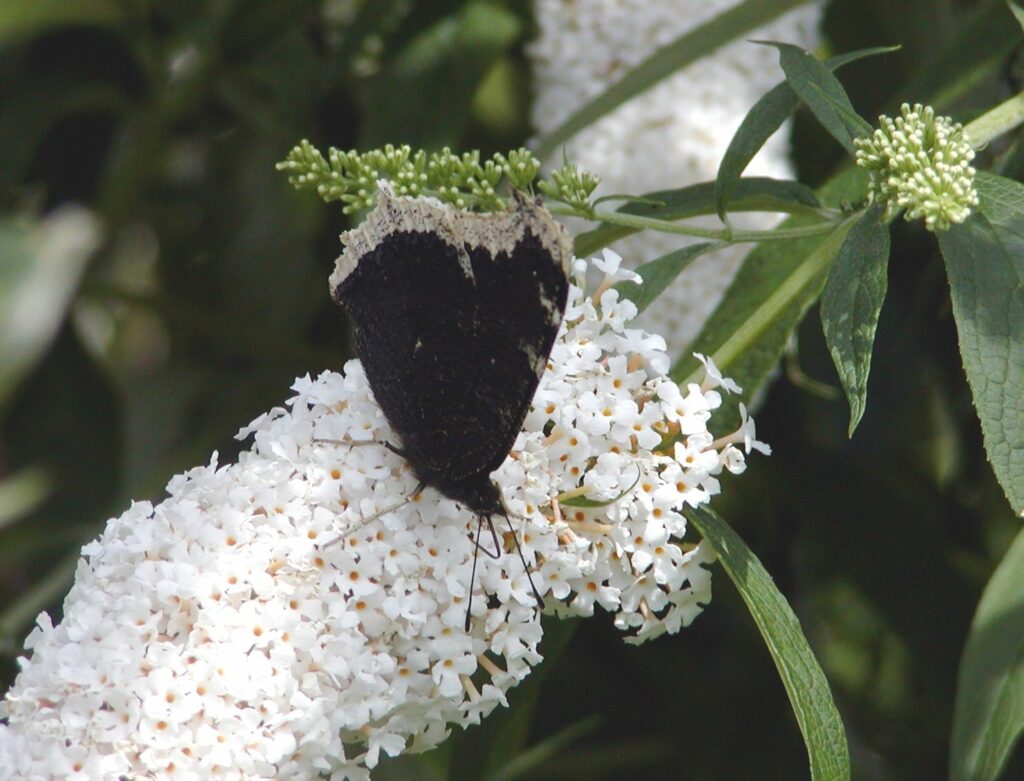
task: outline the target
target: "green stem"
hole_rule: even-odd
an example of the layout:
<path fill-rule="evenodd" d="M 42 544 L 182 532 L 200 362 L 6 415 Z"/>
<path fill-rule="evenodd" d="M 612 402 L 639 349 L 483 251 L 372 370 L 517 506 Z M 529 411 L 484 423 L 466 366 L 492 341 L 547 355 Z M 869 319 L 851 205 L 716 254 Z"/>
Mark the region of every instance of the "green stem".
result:
<path fill-rule="evenodd" d="M 968 140 L 975 149 L 980 148 L 996 137 L 1010 131 L 1024 123 L 1024 91 L 992 109 L 965 126 L 964 130 Z"/>
<path fill-rule="evenodd" d="M 806 259 L 802 264 L 779 285 L 735 332 L 711 355 L 717 366 L 724 371 L 755 342 L 760 336 L 798 296 L 803 289 L 822 273 L 832 261 L 850 229 L 861 216 L 863 212 L 857 212 L 848 216 L 842 223 L 829 225 L 832 232 Z M 705 371 L 701 367 L 680 383 L 681 388 L 691 383 L 700 383 Z"/>
<path fill-rule="evenodd" d="M 805 226 L 758 231 L 745 230 L 705 228 L 687 224 L 639 216 L 621 212 L 597 211 L 588 216 L 570 207 L 553 207 L 548 209 L 555 215 L 580 217 L 606 223 L 620 225 L 640 230 L 649 230 L 732 243 L 748 243 L 764 241 L 778 241 L 818 236 L 830 233 L 835 229 L 837 221 L 829 220 Z"/>

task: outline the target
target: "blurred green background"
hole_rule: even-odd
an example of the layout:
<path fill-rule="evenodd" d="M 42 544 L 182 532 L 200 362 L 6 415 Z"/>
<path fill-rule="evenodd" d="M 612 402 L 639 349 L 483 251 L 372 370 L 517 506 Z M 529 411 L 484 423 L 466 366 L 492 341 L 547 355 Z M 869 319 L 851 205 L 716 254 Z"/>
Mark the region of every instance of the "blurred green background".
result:
<path fill-rule="evenodd" d="M 386 142 L 503 152 L 529 139 L 530 76 L 523 50 L 533 26 L 530 2 L 372 0 L 354 5 L 323 0 L 1 0 L 0 5 L 0 648 L 5 689 L 17 674 L 16 656 L 38 610 L 58 617 L 80 548 L 133 499 L 159 499 L 168 478 L 220 451 L 223 462 L 238 453 L 237 428 L 284 399 L 295 376 L 340 368 L 352 352 L 343 315 L 329 300 L 326 281 L 347 223 L 339 208 L 293 190 L 273 166 L 303 136 L 320 146 L 369 148 Z M 837 385 L 814 313 L 800 328 L 799 357 L 789 359 L 758 417 L 759 433 L 776 451 L 729 485 L 717 507 L 757 552 L 795 608 L 827 673 L 847 727 L 858 779 L 936 779 L 945 777 L 958 660 L 981 587 L 1019 526 L 988 469 L 959 359 L 944 272 L 932 237 L 916 226 L 896 230 L 889 293 L 879 329 L 867 412 L 854 441 L 846 440 L 846 403 L 810 393 L 803 376 Z M 689 630 L 632 648 L 601 615 L 574 627 L 549 625 L 543 649 L 552 658 L 510 697 L 512 707 L 427 755 L 383 762 L 373 778 L 489 778 L 512 757 L 529 758 L 521 777 L 543 779 L 750 779 L 807 777 L 804 747 L 770 658 L 727 577 L 716 571 L 714 602 Z M 904 101 L 929 101 L 964 121 L 1023 87 L 1020 31 L 1002 2 L 838 0 L 827 5 L 824 54 L 901 43 L 899 53 L 856 63 L 840 74 L 859 111 L 869 118 Z M 841 163 L 841 150 L 802 116 L 794 129 L 799 178 L 816 186 Z M 1024 155 L 1010 151 L 1001 173 L 1020 179 Z M 1019 755 L 1004 778 L 1024 778 Z"/>

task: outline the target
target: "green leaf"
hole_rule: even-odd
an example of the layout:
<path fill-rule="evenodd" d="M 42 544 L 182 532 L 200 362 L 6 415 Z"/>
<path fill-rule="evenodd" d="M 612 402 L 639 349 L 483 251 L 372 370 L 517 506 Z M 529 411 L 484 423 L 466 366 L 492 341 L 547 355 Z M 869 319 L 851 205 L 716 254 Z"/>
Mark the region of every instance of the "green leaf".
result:
<path fill-rule="evenodd" d="M 684 270 L 699 256 L 722 246 L 716 242 L 706 242 L 683 247 L 643 264 L 636 269 L 641 278 L 641 283 L 623 282 L 617 286 L 623 298 L 628 299 L 635 304 L 639 312 L 644 311 L 676 278 Z"/>
<path fill-rule="evenodd" d="M 1007 56 L 1020 44 L 1020 31 L 1004 0 L 989 0 L 958 18 L 954 37 L 947 42 L 939 41 L 939 46 L 926 61 L 915 68 L 915 75 L 893 93 L 901 98 L 892 101 L 891 109 L 895 111 L 901 99 L 927 104 L 939 109 L 951 110 L 964 97 L 972 94 L 979 82 L 994 78 L 1005 72 Z"/>
<path fill-rule="evenodd" d="M 732 203 L 733 211 L 770 211 L 815 214 L 821 205 L 811 189 L 798 182 L 760 177 L 741 178 L 737 183 Z M 677 189 L 646 193 L 639 199 L 616 209 L 621 213 L 665 220 L 674 220 L 715 213 L 715 185 L 711 182 L 704 182 Z M 607 224 L 575 236 L 574 253 L 579 257 L 584 257 L 624 237 L 635 233 L 639 229 L 618 225 Z"/>
<path fill-rule="evenodd" d="M 716 551 L 720 562 L 739 592 L 758 628 L 773 659 L 790 701 L 807 749 L 812 781 L 842 781 L 850 778 L 849 753 L 842 721 L 836 708 L 828 682 L 802 631 L 798 618 L 759 560 L 729 525 L 709 508 L 699 507 L 685 512 L 701 535 Z"/>
<path fill-rule="evenodd" d="M 14 523 L 34 510 L 43 502 L 53 489 L 52 482 L 43 467 L 25 467 L 18 472 L 0 479 L 0 529 Z"/>
<path fill-rule="evenodd" d="M 53 28 L 71 25 L 101 25 L 115 22 L 124 15 L 123 5 L 115 0 L 31 0 L 3 0 L 0 4 L 0 43 L 31 36 Z"/>
<path fill-rule="evenodd" d="M 628 194 L 611 194 L 602 196 L 593 200 L 591 205 L 595 207 L 604 203 L 614 201 L 620 201 L 626 203 L 639 203 L 656 206 L 665 206 L 664 202 L 650 198 Z"/>
<path fill-rule="evenodd" d="M 1007 5 L 1023 31 L 1024 29 L 1024 10 L 1012 0 L 1007 0 Z"/>
<path fill-rule="evenodd" d="M 457 145 L 468 123 L 473 97 L 491 67 L 518 39 L 522 31 L 522 24 L 514 14 L 498 5 L 487 2 L 471 2 L 456 15 L 445 17 L 416 36 L 379 75 L 366 81 L 360 92 L 363 124 L 359 148 L 374 148 L 389 143 L 407 143 L 414 147 L 433 149 Z"/>
<path fill-rule="evenodd" d="M 701 377 L 703 369 L 691 353 L 695 351 L 713 357 L 718 366 L 750 393 L 758 388 L 778 361 L 793 330 L 819 296 L 829 269 L 857 217 L 842 221 L 828 236 L 789 241 L 764 242 L 749 255 L 721 301 L 694 342 L 671 370 L 672 378 L 685 382 Z M 859 169 L 851 167 L 833 179 L 820 192 L 826 202 L 856 201 L 864 196 L 865 177 Z M 738 420 L 735 409 L 740 399 L 736 395 L 724 398 L 723 409 L 715 416 L 723 428 Z M 792 217 L 779 226 L 785 228 L 806 224 L 806 218 Z"/>
<path fill-rule="evenodd" d="M 689 31 L 655 52 L 615 84 L 573 113 L 560 125 L 539 141 L 535 152 L 541 160 L 548 158 L 575 134 L 658 82 L 729 42 L 765 25 L 788 10 L 804 4 L 807 0 L 746 0 L 702 25 Z"/>
<path fill-rule="evenodd" d="M 887 286 L 887 271 L 890 245 L 889 228 L 880 221 L 884 207 L 876 205 L 868 210 L 847 235 L 828 277 L 821 299 L 820 315 L 826 340 L 850 406 L 849 436 L 853 434 L 865 410 L 873 342 Z"/>
<path fill-rule="evenodd" d="M 38 222 L 16 217 L 0 220 L 0 319 L 0 406 L 4 402 L 20 380 L 43 354 L 58 331 L 88 260 L 98 241 L 98 229 L 92 214 L 78 207 L 67 207 Z"/>
<path fill-rule="evenodd" d="M 950 754 L 951 781 L 995 781 L 1000 775 L 1024 727 L 1024 529 L 1017 536 L 987 584 L 975 614 L 959 669 Z"/>
<path fill-rule="evenodd" d="M 724 220 L 727 206 L 734 190 L 744 170 L 763 145 L 781 126 L 799 105 L 800 100 L 787 81 L 782 81 L 763 96 L 749 111 L 734 135 L 721 161 L 715 183 L 715 205 L 718 215 Z M 899 47 L 877 47 L 853 52 L 829 59 L 823 65 L 833 71 L 847 64 L 866 57 L 895 51 Z"/>
<path fill-rule="evenodd" d="M 1015 513 L 1024 513 L 1024 185 L 989 174 L 976 177 L 980 201 L 978 211 L 965 222 L 939 234 L 939 243 L 946 265 L 963 364 L 981 423 L 986 453 Z"/>
<path fill-rule="evenodd" d="M 1024 191 L 1024 185 L 1016 181 L 984 171 L 979 171 L 976 176 L 975 184 L 979 197 L 978 211 L 984 214 L 993 224 L 1005 229 L 1019 238 L 1024 235 L 1024 205 L 1020 200 Z"/>
<path fill-rule="evenodd" d="M 597 714 L 581 720 L 558 731 L 515 757 L 488 777 L 488 781 L 509 781 L 533 773 L 549 759 L 558 755 L 581 738 L 596 731 L 603 724 L 603 718 Z"/>
<path fill-rule="evenodd" d="M 777 48 L 780 54 L 780 62 L 788 83 L 830 134 L 852 155 L 856 151 L 852 139 L 870 135 L 872 131 L 872 126 L 857 114 L 841 84 L 828 67 L 807 51 L 790 44 L 767 42 L 771 46 Z"/>

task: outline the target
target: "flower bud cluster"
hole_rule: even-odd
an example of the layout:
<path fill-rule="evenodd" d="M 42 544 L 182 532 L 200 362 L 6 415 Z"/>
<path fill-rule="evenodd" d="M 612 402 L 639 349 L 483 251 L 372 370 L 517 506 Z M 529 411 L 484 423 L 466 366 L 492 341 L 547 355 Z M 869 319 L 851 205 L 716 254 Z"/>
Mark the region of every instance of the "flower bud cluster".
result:
<path fill-rule="evenodd" d="M 857 164 L 869 173 L 869 189 L 873 200 L 886 204 L 887 218 L 902 209 L 906 210 L 905 219 L 909 221 L 924 218 L 927 230 L 947 230 L 951 223 L 962 223 L 978 203 L 978 195 L 973 184 L 975 169 L 969 164 L 975 155 L 960 125 L 943 116 L 937 116 L 930 106 L 902 104 L 900 116 L 894 119 L 884 115 L 879 117 L 879 125 L 870 138 L 855 139 Z"/>
<path fill-rule="evenodd" d="M 385 179 L 397 195 L 410 197 L 431 196 L 458 209 L 486 212 L 504 210 L 508 205 L 508 198 L 500 192 L 502 183 L 526 193 L 532 190 L 540 168 L 539 161 L 525 148 L 512 150 L 506 155 L 497 153 L 485 161 L 475 149 L 458 155 L 446 147 L 437 153 L 414 149 L 407 145 L 385 147 L 362 152 L 328 147 L 327 156 L 305 138 L 275 167 L 288 174 L 290 183 L 299 190 L 313 190 L 326 202 L 341 201 L 346 215 L 369 209 L 376 203 L 378 183 Z M 536 181 L 539 190 L 548 197 L 582 210 L 590 210 L 590 197 L 599 182 L 597 178 L 567 162 L 551 173 L 551 180 Z"/>

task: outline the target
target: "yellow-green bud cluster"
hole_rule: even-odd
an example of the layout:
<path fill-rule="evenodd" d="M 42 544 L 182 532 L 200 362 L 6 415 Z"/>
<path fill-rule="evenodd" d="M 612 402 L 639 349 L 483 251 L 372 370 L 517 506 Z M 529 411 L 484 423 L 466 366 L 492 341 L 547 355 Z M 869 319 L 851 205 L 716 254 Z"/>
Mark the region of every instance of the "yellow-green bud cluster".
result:
<path fill-rule="evenodd" d="M 855 139 L 857 164 L 869 173 L 869 189 L 872 200 L 886 204 L 886 217 L 904 209 L 906 220 L 923 219 L 928 230 L 945 230 L 953 223 L 963 222 L 978 202 L 978 196 L 973 184 L 975 170 L 970 164 L 974 154 L 961 125 L 944 116 L 937 116 L 930 106 L 902 104 L 900 116 L 894 119 L 884 115 L 879 117 L 879 126 L 870 138 Z"/>
<path fill-rule="evenodd" d="M 564 202 L 578 211 L 584 216 L 593 216 L 593 206 L 591 202 L 591 196 L 600 182 L 599 178 L 573 164 L 566 162 L 562 167 L 551 172 L 551 182 L 545 181 L 539 182 L 538 189 L 546 196 L 554 200 Z"/>
<path fill-rule="evenodd" d="M 405 145 L 397 147 L 390 145 L 363 153 L 329 148 L 326 157 L 309 140 L 302 140 L 276 168 L 289 173 L 289 180 L 296 188 L 313 190 L 327 202 L 342 201 L 345 214 L 372 208 L 375 202 L 379 180 L 388 180 L 396 194 L 402 196 L 431 196 L 461 209 L 480 211 L 500 211 L 507 207 L 507 197 L 497 191 L 504 180 L 512 188 L 530 192 L 541 166 L 527 149 L 514 150 L 505 155 L 499 153 L 482 162 L 478 150 L 455 155 L 449 148 L 431 154 Z M 538 187 L 548 196 L 586 211 L 590 210 L 589 197 L 599 180 L 567 163 L 551 175 L 555 183 L 541 182 Z"/>

